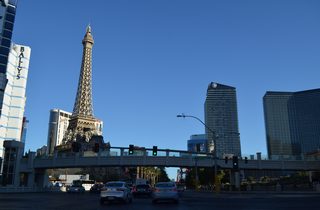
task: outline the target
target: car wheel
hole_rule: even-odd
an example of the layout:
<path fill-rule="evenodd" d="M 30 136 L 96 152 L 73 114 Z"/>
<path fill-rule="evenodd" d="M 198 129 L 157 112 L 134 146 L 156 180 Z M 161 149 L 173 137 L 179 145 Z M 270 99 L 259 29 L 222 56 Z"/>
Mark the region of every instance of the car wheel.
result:
<path fill-rule="evenodd" d="M 124 200 L 124 203 L 127 203 L 125 204 L 129 203 L 130 200 L 128 194 Z"/>
<path fill-rule="evenodd" d="M 100 205 L 104 205 L 104 200 L 100 199 Z"/>
<path fill-rule="evenodd" d="M 153 202 L 151 203 L 156 204 L 157 202 L 157 200 L 155 199 L 151 201 Z"/>
<path fill-rule="evenodd" d="M 173 201 L 175 202 L 173 203 L 178 204 L 179 202 L 179 200 L 177 199 Z"/>

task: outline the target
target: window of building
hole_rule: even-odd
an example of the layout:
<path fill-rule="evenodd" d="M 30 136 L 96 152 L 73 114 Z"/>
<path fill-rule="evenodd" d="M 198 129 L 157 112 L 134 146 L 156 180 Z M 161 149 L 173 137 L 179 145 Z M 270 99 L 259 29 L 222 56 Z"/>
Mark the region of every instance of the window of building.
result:
<path fill-rule="evenodd" d="M 10 48 L 11 44 L 11 40 L 4 38 L 3 38 L 1 42 L 2 46 L 4 46 L 8 48 Z"/>
<path fill-rule="evenodd" d="M 2 33 L 3 37 L 10 39 L 12 38 L 12 31 L 10 30 L 3 30 L 3 35 Z"/>
<path fill-rule="evenodd" d="M 5 65 L 0 63 L 0 73 L 6 73 L 6 66 Z"/>
<path fill-rule="evenodd" d="M 10 5 L 7 7 L 7 12 L 12 13 L 10 14 L 15 14 L 16 12 L 16 8 Z"/>
<path fill-rule="evenodd" d="M 0 54 L 3 55 L 8 56 L 10 50 L 8 50 L 10 49 L 2 46 L 0 48 Z"/>
<path fill-rule="evenodd" d="M 4 26 L 6 30 L 7 29 L 12 31 L 13 29 L 13 23 L 9 22 L 6 21 Z"/>
<path fill-rule="evenodd" d="M 15 18 L 15 15 L 8 13 L 7 12 L 5 19 L 13 23 Z"/>
<path fill-rule="evenodd" d="M 2 64 L 7 65 L 8 59 L 8 57 L 3 55 L 0 55 L 0 64 Z M 6 71 L 5 70 L 5 72 L 6 72 Z"/>

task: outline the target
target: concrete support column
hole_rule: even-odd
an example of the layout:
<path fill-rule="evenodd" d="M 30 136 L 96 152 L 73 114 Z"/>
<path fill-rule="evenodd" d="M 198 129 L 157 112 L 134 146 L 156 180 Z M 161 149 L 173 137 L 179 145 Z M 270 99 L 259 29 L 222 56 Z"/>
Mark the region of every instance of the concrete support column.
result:
<path fill-rule="evenodd" d="M 231 186 L 234 186 L 236 190 L 240 190 L 240 175 L 239 171 L 237 171 L 231 170 L 230 173 L 230 182 Z"/>
<path fill-rule="evenodd" d="M 166 157 L 169 157 L 169 150 L 166 150 Z"/>
<path fill-rule="evenodd" d="M 37 180 L 36 180 L 37 182 L 35 183 L 38 188 L 42 189 L 46 187 L 48 183 L 49 179 L 49 177 L 46 170 L 44 169 L 39 170 L 41 169 L 35 171 L 35 176 L 37 176 Z"/>
<path fill-rule="evenodd" d="M 35 152 L 30 152 L 28 153 L 27 168 L 29 169 L 33 172 L 29 173 L 27 173 L 28 178 L 27 181 L 27 186 L 30 187 L 34 187 L 35 185 L 35 174 L 34 165 L 34 161 L 36 154 Z M 55 152 L 54 155 L 57 155 L 57 152 Z"/>
<path fill-rule="evenodd" d="M 235 176 L 235 188 L 238 190 L 240 190 L 240 175 L 239 171 L 236 171 L 235 174 L 234 178 Z"/>
<path fill-rule="evenodd" d="M 3 164 L 5 168 L 3 168 L 3 181 L 5 185 L 10 185 L 15 187 L 19 187 L 20 185 L 20 168 L 21 160 L 23 155 L 24 147 L 24 143 L 18 141 L 12 140 L 7 140 L 5 141 L 4 141 L 3 145 L 5 149 L 4 160 Z"/>
<path fill-rule="evenodd" d="M 199 188 L 199 184 L 198 169 L 198 162 L 197 157 L 194 157 L 194 163 L 195 177 L 195 190 L 198 190 Z"/>
<path fill-rule="evenodd" d="M 231 192 L 232 188 L 231 186 L 234 186 L 235 184 L 234 174 L 232 170 L 229 170 L 229 174 L 230 186 L 231 184 L 230 189 Z"/>
<path fill-rule="evenodd" d="M 278 184 L 277 182 L 276 186 L 276 190 L 277 192 L 281 192 L 282 190 L 282 188 L 279 182 Z"/>
<path fill-rule="evenodd" d="M 312 183 L 313 181 L 312 176 L 313 172 L 312 171 L 308 171 L 309 178 L 309 182 Z"/>
<path fill-rule="evenodd" d="M 34 169 L 32 173 L 28 173 L 27 187 L 34 187 L 35 183 L 34 184 L 35 174 Z"/>
<path fill-rule="evenodd" d="M 123 156 L 124 154 L 124 148 L 121 148 L 120 151 L 120 156 Z"/>

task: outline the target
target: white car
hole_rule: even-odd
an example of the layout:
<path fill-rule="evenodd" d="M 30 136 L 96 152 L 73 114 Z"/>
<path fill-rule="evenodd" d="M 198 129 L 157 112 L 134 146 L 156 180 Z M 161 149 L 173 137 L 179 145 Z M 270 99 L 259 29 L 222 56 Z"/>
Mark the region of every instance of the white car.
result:
<path fill-rule="evenodd" d="M 120 201 L 127 203 L 131 203 L 132 201 L 132 194 L 130 189 L 126 182 L 118 181 L 112 181 L 114 182 L 109 182 L 105 184 L 105 186 L 101 189 L 100 196 L 100 204 L 104 204 L 107 200 L 107 202 Z"/>
<path fill-rule="evenodd" d="M 156 184 L 152 193 L 152 203 L 154 203 L 155 205 L 156 202 L 165 200 L 166 201 L 170 200 L 176 202 L 174 203 L 178 203 L 179 201 L 179 197 L 177 187 L 175 183 L 173 182 L 160 182 Z"/>

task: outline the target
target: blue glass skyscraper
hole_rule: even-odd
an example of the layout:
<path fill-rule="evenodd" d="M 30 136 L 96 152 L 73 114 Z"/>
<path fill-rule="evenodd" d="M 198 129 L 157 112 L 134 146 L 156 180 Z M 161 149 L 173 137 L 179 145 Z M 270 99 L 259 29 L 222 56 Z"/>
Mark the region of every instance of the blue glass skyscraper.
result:
<path fill-rule="evenodd" d="M 5 89 L 8 81 L 6 76 L 7 66 L 9 54 L 11 47 L 11 41 L 14 23 L 16 12 L 16 1 L 0 0 L 0 116 L 2 112 L 2 110 L 3 98 Z"/>
<path fill-rule="evenodd" d="M 278 92 L 268 91 L 263 98 L 264 111 L 266 132 L 268 155 L 270 159 L 300 159 L 308 153 L 313 152 L 320 148 L 320 89 L 309 90 L 296 92 Z"/>

